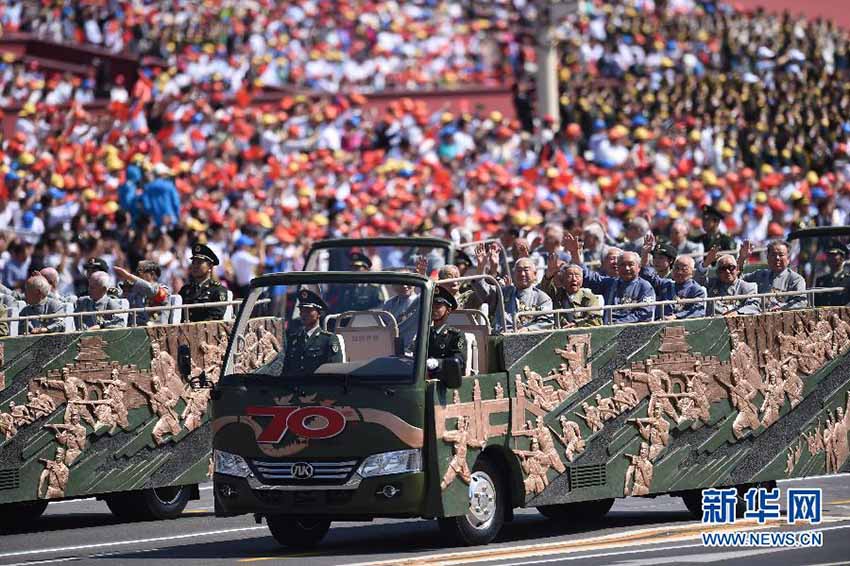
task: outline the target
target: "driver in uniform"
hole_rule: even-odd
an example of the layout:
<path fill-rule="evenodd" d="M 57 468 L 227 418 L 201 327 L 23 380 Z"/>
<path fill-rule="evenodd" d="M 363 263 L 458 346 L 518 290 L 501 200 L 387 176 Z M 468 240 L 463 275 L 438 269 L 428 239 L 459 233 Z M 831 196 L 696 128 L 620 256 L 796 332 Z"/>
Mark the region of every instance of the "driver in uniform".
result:
<path fill-rule="evenodd" d="M 449 314 L 457 308 L 458 304 L 454 296 L 444 288 L 437 286 L 434 293 L 432 308 L 431 326 L 429 336 L 427 360 L 427 367 L 431 372 L 439 369 L 445 359 L 455 359 L 459 362 L 462 374 L 465 374 L 465 355 L 466 345 L 464 333 L 446 324 Z"/>
<path fill-rule="evenodd" d="M 360 283 L 352 285 L 346 285 L 342 292 L 338 306 L 338 311 L 362 311 L 377 308 L 383 303 L 380 292 L 379 286 L 366 283 Z M 352 271 L 363 272 L 371 271 L 372 263 L 368 256 L 359 252 L 355 252 L 350 255 L 350 263 Z"/>
<path fill-rule="evenodd" d="M 327 312 L 328 307 L 319 295 L 303 288 L 299 293 L 298 300 L 302 327 L 296 331 L 287 334 L 286 349 L 284 360 L 283 373 L 287 375 L 307 375 L 315 373 L 318 367 L 326 363 L 341 363 L 343 359 L 339 338 L 334 334 L 323 330 L 320 326 L 321 315 Z"/>

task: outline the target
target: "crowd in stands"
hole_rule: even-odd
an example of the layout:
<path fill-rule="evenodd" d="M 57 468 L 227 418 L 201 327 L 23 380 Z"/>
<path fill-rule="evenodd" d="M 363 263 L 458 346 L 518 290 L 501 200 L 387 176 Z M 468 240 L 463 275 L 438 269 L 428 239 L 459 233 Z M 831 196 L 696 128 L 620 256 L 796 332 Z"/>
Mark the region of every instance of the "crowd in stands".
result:
<path fill-rule="evenodd" d="M 6 3 L 0 18 L 4 32 L 28 32 L 56 42 L 82 43 L 104 48 L 112 52 L 154 57 L 179 71 L 180 77 L 165 77 L 166 82 L 176 81 L 176 88 L 218 76 L 233 93 L 246 83 L 274 86 L 291 85 L 336 93 L 349 89 L 377 90 L 489 83 L 502 79 L 506 70 L 499 67 L 499 52 L 505 41 L 493 32 L 507 24 L 471 19 L 463 4 L 441 0 L 417 2 L 299 0 L 287 2 L 272 0 L 218 0 L 203 2 L 192 0 L 159 0 L 152 2 L 111 0 L 97 3 L 74 0 L 57 4 L 15 0 Z"/>
<path fill-rule="evenodd" d="M 14 131 L 0 146 L 0 277 L 7 288 L 23 292 L 32 272 L 55 268 L 57 294 L 84 296 L 90 284 L 83 266 L 100 257 L 110 277 L 152 277 L 149 261 L 159 269 L 156 282 L 180 290 L 189 279 L 194 245 L 203 243 L 222 261 L 211 270 L 238 297 L 256 272 L 300 269 L 309 243 L 326 237 L 429 234 L 459 242 L 499 235 L 512 246 L 517 237 L 530 245 L 529 263 L 540 280 L 565 230 L 583 238 L 582 262 L 601 262 L 600 277 L 636 272 L 641 281 L 643 240 L 650 231 L 674 249 L 653 254 L 652 264 L 686 253 L 735 250 L 743 239 L 763 244 L 803 226 L 846 225 L 850 208 L 850 34 L 827 23 L 759 13 L 745 14 L 712 2 L 631 3 L 581 2 L 581 15 L 564 20 L 556 31 L 562 40 L 560 118 L 532 119 L 534 58 L 533 5 L 517 1 L 496 6 L 489 19 L 450 3 L 322 2 L 207 2 L 5 3 L 0 18 L 4 32 L 27 31 L 64 41 L 85 42 L 161 59 L 165 65 L 144 65 L 131 88 L 120 75 L 108 85 L 93 77 L 57 76 L 5 55 L 0 78 L 4 102 L 21 104 Z M 359 90 L 491 81 L 515 80 L 516 119 L 475 107 L 466 112 L 431 111 L 420 101 L 399 98 L 380 113 L 367 109 Z M 286 83 L 336 94 L 285 96 L 275 103 L 251 104 L 259 86 Z M 99 91 L 109 98 L 110 113 L 91 113 L 83 104 Z M 604 296 L 611 284 L 583 270 L 582 279 Z M 574 289 L 578 268 L 548 274 Z M 679 289 L 701 264 L 684 261 Z M 478 57 L 489 40 L 495 58 Z M 572 263 L 572 256 L 562 249 L 558 260 Z M 362 65 L 389 60 L 380 70 Z"/>

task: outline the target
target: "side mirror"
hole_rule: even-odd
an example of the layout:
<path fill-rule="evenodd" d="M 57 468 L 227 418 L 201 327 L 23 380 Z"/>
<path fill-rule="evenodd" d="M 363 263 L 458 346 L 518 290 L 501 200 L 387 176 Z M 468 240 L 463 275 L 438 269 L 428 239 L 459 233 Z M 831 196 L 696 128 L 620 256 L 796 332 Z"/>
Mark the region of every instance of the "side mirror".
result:
<path fill-rule="evenodd" d="M 456 389 L 460 387 L 462 383 L 462 374 L 461 365 L 459 361 L 453 358 L 449 358 L 440 360 L 440 365 L 436 372 L 436 376 L 443 384 L 448 389 Z"/>
<path fill-rule="evenodd" d="M 185 344 L 178 346 L 177 361 L 178 369 L 184 379 L 188 379 L 191 373 L 191 350 L 189 346 Z"/>

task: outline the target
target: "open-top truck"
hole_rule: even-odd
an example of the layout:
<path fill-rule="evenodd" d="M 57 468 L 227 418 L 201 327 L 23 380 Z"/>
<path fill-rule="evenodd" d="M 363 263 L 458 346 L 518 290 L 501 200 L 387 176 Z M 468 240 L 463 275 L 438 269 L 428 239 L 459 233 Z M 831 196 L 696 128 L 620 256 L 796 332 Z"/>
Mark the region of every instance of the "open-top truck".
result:
<path fill-rule="evenodd" d="M 251 514 L 266 521 L 277 541 L 289 546 L 318 544 L 334 521 L 369 520 L 380 517 L 419 517 L 439 520 L 440 527 L 467 545 L 492 541 L 516 507 L 535 507 L 550 518 L 586 520 L 604 515 L 617 497 L 679 495 L 692 512 L 701 516 L 701 488 L 732 485 L 740 491 L 788 478 L 850 471 L 848 436 L 850 425 L 850 310 L 844 307 L 807 308 L 756 315 L 494 334 L 486 317 L 477 311 L 455 311 L 448 322 L 465 334 L 464 369 L 449 362 L 433 373 L 427 370 L 429 327 L 435 283 L 415 273 L 299 272 L 257 277 L 236 321 L 220 377 L 211 394 L 216 516 Z M 298 309 L 288 315 L 257 307 L 258 299 L 277 286 L 312 290 L 330 304 L 353 289 L 380 287 L 385 298 L 404 292 L 416 297 L 415 309 L 404 314 L 417 325 L 413 339 L 401 339 L 398 320 L 384 305 L 358 311 L 339 308 L 322 323 L 343 350 L 335 361 L 319 362 L 314 373 L 287 371 L 288 334 L 299 327 Z"/>

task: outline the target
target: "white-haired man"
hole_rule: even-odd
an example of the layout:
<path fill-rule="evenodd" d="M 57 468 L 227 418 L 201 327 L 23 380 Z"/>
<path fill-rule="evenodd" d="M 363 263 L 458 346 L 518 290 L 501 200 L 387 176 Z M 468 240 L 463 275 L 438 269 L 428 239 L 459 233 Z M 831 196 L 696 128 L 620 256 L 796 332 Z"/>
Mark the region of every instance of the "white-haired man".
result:
<path fill-rule="evenodd" d="M 64 309 L 62 303 L 49 297 L 51 290 L 50 283 L 42 275 L 34 275 L 26 280 L 25 287 L 25 297 L 27 305 L 18 313 L 21 317 L 50 315 L 62 313 Z M 55 332 L 62 332 L 64 328 L 63 318 L 58 317 L 46 319 L 34 319 L 20 322 L 25 334 L 35 334 Z"/>
<path fill-rule="evenodd" d="M 77 300 L 76 313 L 90 313 L 76 317 L 78 324 L 78 330 L 92 330 L 106 328 L 114 328 L 126 326 L 124 319 L 117 314 L 97 314 L 106 311 L 120 310 L 122 306 L 120 301 L 110 296 L 107 292 L 111 282 L 108 274 L 101 271 L 95 271 L 89 275 L 88 282 L 89 295 L 83 296 Z"/>
<path fill-rule="evenodd" d="M 536 266 L 530 258 L 523 257 L 515 261 L 513 273 L 513 283 L 502 285 L 501 290 L 505 303 L 506 321 L 495 320 L 495 326 L 511 330 L 520 331 L 537 330 L 551 328 L 553 323 L 552 315 L 528 316 L 517 316 L 524 312 L 553 310 L 553 300 L 542 290 L 536 287 L 537 277 Z M 488 304 L 489 312 L 497 315 L 497 295 L 499 291 L 496 286 L 482 280 L 473 281 L 472 289 L 481 301 Z M 483 273 L 487 265 L 494 273 L 498 265 L 497 256 L 489 255 L 482 244 L 476 248 L 477 269 L 479 274 Z"/>

